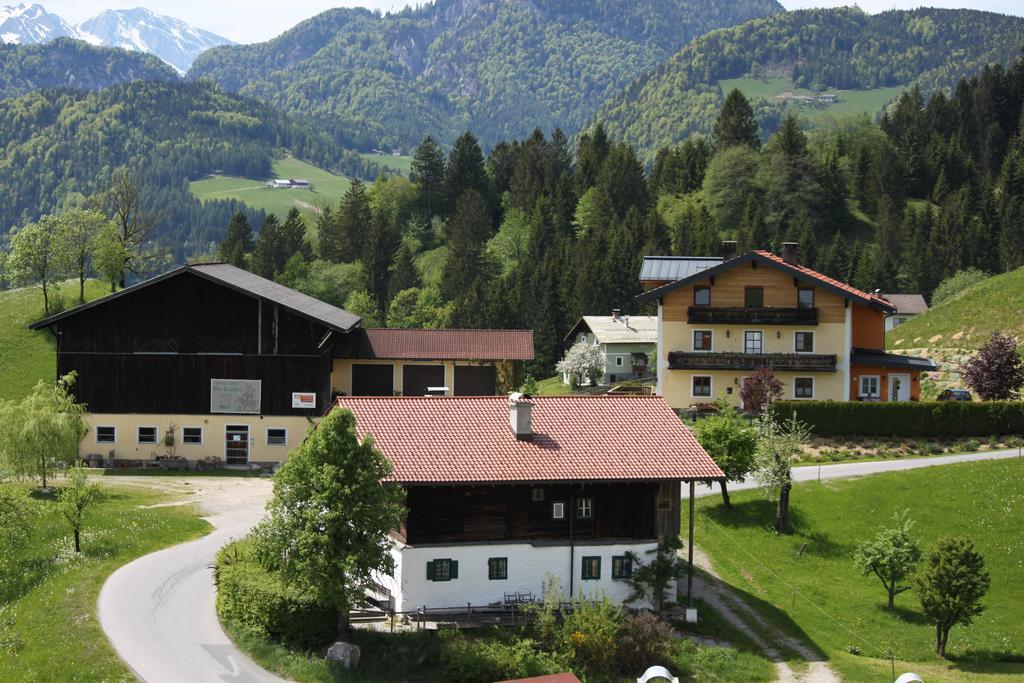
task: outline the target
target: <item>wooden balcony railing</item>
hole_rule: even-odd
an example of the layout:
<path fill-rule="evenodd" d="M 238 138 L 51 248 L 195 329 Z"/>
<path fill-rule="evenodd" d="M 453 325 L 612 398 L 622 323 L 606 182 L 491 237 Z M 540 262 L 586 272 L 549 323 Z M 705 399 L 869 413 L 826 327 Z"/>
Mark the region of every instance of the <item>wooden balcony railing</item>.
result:
<path fill-rule="evenodd" d="M 783 371 L 797 371 L 830 372 L 836 370 L 837 356 L 833 354 L 796 354 L 786 353 L 752 354 L 729 352 L 669 352 L 669 369 L 690 370 L 754 370 L 762 368 Z"/>
<path fill-rule="evenodd" d="M 717 307 L 691 306 L 688 310 L 688 323 L 693 324 L 726 324 L 735 323 L 791 325 L 818 325 L 818 310 L 814 308 L 780 307 Z"/>

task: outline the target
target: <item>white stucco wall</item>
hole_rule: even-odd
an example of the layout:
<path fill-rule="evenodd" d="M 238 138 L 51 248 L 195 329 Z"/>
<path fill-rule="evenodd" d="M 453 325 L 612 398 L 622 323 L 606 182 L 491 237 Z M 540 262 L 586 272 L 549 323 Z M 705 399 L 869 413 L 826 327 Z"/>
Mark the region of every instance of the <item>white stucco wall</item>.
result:
<path fill-rule="evenodd" d="M 528 543 L 416 547 L 396 546 L 393 553 L 396 560 L 394 577 L 384 579 L 381 583 L 393 591 L 396 611 L 412 611 L 424 605 L 432 608 L 463 606 L 467 603 L 482 605 L 503 602 L 505 592 L 532 592 L 538 599 L 542 594 L 542 584 L 546 573 L 556 576 L 561 582 L 565 597 L 597 596 L 604 591 L 613 602 L 621 603 L 632 592 L 625 580 L 612 580 L 612 558 L 633 550 L 643 562 L 651 557 L 645 553 L 656 548 L 657 543 L 576 545 L 573 554 L 573 595 L 569 596 L 570 576 L 570 549 L 569 545 L 537 546 Z M 427 562 L 436 559 L 451 559 L 459 562 L 459 578 L 446 581 L 427 580 Z M 597 580 L 581 580 L 583 556 L 601 556 L 601 578 Z M 504 580 L 488 580 L 488 558 L 505 557 L 508 561 L 508 578 Z"/>

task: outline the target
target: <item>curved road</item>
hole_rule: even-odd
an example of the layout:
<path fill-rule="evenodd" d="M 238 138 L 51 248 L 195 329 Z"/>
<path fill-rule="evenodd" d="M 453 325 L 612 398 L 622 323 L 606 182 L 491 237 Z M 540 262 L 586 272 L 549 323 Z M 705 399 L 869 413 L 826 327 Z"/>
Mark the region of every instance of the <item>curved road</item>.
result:
<path fill-rule="evenodd" d="M 114 572 L 104 584 L 98 602 L 100 624 L 120 656 L 141 680 L 156 683 L 242 682 L 283 683 L 282 679 L 262 669 L 234 647 L 220 626 L 215 611 L 215 593 L 211 568 L 217 551 L 230 540 L 243 536 L 261 517 L 265 502 L 270 494 L 270 484 L 267 480 L 227 478 L 197 478 L 188 480 L 215 530 L 201 539 L 162 550 L 135 560 Z M 156 482 L 136 482 L 152 487 Z"/>
<path fill-rule="evenodd" d="M 159 482 L 142 476 L 136 480 L 122 479 L 119 484 L 168 487 L 194 493 L 216 530 L 204 538 L 150 554 L 119 568 L 104 584 L 99 599 L 99 616 L 101 625 L 117 652 L 141 680 L 156 683 L 245 682 L 282 683 L 282 679 L 264 670 L 235 648 L 220 627 L 215 611 L 215 590 L 210 567 L 219 548 L 231 539 L 241 537 L 259 520 L 272 488 L 267 480 L 224 478 L 200 478 Z M 1015 450 L 878 462 L 821 465 L 820 479 L 844 478 L 954 463 L 1017 457 Z M 794 467 L 794 479 L 798 482 L 818 479 L 819 466 Z M 730 490 L 750 488 L 757 484 L 750 480 L 730 486 Z M 698 496 L 713 493 L 709 488 L 700 486 Z"/>

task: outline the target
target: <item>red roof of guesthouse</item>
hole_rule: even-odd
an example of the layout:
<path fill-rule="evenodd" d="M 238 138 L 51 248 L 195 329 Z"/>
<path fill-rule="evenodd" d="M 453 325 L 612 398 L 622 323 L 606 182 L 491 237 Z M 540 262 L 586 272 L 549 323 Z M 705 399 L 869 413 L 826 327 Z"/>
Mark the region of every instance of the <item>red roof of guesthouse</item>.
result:
<path fill-rule="evenodd" d="M 359 436 L 372 435 L 376 445 L 394 465 L 393 480 L 406 484 L 429 483 L 506 483 L 521 482 L 716 479 L 725 476 L 687 428 L 660 396 L 555 396 L 532 398 L 532 433 L 529 439 L 517 439 L 509 425 L 509 398 L 502 396 L 474 397 L 338 397 L 336 406 L 354 412 Z"/>

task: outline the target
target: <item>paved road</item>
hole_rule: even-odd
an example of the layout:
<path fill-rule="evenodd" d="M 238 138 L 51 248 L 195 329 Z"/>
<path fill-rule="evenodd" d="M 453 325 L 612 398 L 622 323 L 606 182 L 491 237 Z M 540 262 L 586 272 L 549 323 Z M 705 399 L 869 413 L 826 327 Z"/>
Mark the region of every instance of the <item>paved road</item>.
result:
<path fill-rule="evenodd" d="M 204 538 L 147 555 L 118 569 L 104 584 L 99 599 L 99 616 L 102 628 L 120 656 L 141 680 L 153 683 L 190 683 L 234 681 L 241 683 L 283 683 L 281 679 L 262 669 L 234 647 L 221 628 L 215 613 L 215 593 L 210 566 L 218 549 L 231 539 L 241 537 L 259 520 L 271 488 L 269 481 L 231 478 L 197 478 L 189 480 L 196 491 L 196 500 L 209 515 L 207 519 L 217 528 Z M 148 481 L 135 485 L 154 485 Z"/>
<path fill-rule="evenodd" d="M 799 466 L 793 468 L 793 478 L 796 482 L 821 480 L 862 476 L 886 472 L 899 471 L 950 464 L 1019 457 L 1017 449 L 1006 449 L 967 454 L 928 457 L 872 462 L 856 462 L 818 465 Z M 741 483 L 728 483 L 729 491 L 753 488 L 758 485 L 752 477 Z M 699 496 L 720 492 L 716 484 L 713 491 L 708 486 L 698 485 L 695 492 Z M 685 489 L 682 496 L 686 496 Z"/>

